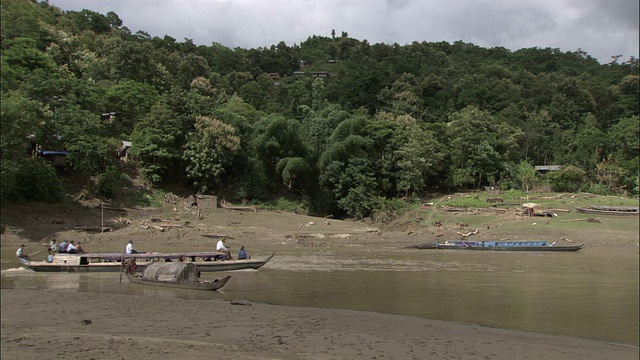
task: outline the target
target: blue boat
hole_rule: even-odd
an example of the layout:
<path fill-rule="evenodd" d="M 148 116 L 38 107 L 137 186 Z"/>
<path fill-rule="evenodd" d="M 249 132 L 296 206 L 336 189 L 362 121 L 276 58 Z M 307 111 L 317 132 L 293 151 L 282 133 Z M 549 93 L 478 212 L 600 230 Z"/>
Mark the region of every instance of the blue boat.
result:
<path fill-rule="evenodd" d="M 428 249 L 470 250 L 491 251 L 577 251 L 583 248 L 583 244 L 567 246 L 556 246 L 556 242 L 540 241 L 464 241 L 448 240 L 443 243 L 434 242 L 433 244 L 426 244 L 429 246 L 416 246 L 417 248 Z"/>

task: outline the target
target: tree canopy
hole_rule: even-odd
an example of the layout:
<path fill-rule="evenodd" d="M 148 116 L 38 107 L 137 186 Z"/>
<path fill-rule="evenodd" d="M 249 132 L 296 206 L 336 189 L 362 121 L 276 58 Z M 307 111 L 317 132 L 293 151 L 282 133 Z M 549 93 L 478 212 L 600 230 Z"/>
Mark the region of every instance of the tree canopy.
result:
<path fill-rule="evenodd" d="M 470 189 L 491 186 L 529 190 L 536 179 L 531 169 L 536 165 L 563 165 L 565 170 L 549 179 L 557 189 L 595 189 L 612 193 L 637 193 L 639 165 L 639 59 L 601 64 L 584 52 L 533 47 L 512 52 L 503 48 L 484 48 L 464 42 L 415 42 L 406 45 L 374 43 L 331 32 L 331 36 L 311 35 L 300 44 L 281 43 L 255 49 L 227 48 L 213 39 L 210 46 L 197 46 L 189 39 L 178 41 L 169 35 L 154 38 L 142 30 L 132 34 L 117 14 L 91 11 L 63 11 L 42 0 L 2 0 L 2 119 L 2 199 L 8 201 L 25 196 L 20 187 L 22 177 L 37 171 L 45 175 L 37 193 L 48 202 L 59 197 L 43 193 L 60 191 L 51 174 L 63 177 L 73 173 L 85 179 L 88 186 L 99 179 L 116 179 L 125 168 L 115 157 L 123 141 L 132 142 L 130 167 L 156 186 L 170 182 L 200 193 L 223 193 L 246 201 L 265 201 L 285 194 L 308 202 L 311 211 L 363 218 L 383 209 L 395 197 L 420 197 L 437 188 Z M 56 173 L 45 169 L 55 164 L 40 161 L 37 149 L 66 151 L 65 169 Z"/>

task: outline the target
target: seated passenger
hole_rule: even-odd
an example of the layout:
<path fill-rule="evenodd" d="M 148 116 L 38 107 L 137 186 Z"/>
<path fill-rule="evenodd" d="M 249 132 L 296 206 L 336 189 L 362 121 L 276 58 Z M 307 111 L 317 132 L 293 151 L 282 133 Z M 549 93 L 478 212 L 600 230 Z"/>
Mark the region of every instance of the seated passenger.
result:
<path fill-rule="evenodd" d="M 68 244 L 66 240 L 64 240 L 59 244 L 58 251 L 60 253 L 67 253 L 68 249 Z"/>
<path fill-rule="evenodd" d="M 244 244 L 239 251 L 238 255 L 238 259 L 248 259 L 251 257 L 245 249 Z"/>
<path fill-rule="evenodd" d="M 227 260 L 232 259 L 231 254 L 230 256 L 230 251 L 226 246 L 226 240 L 227 239 L 223 238 L 219 241 L 218 242 L 216 247 L 216 251 L 223 253 L 224 253 Z"/>
<path fill-rule="evenodd" d="M 72 239 L 69 244 L 67 248 L 67 253 L 72 254 L 76 254 L 77 252 L 77 248 L 75 243 Z"/>

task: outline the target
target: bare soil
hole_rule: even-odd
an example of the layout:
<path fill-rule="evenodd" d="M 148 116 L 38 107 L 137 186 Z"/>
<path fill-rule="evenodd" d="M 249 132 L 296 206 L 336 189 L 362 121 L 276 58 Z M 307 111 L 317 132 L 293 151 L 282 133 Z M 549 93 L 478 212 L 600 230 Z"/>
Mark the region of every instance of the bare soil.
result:
<path fill-rule="evenodd" d="M 341 310 L 285 307 L 262 304 L 236 306 L 220 301 L 196 301 L 138 296 L 30 289 L 2 289 L 2 359 L 145 359 L 151 357 L 198 359 L 212 356 L 219 359 L 446 359 L 621 359 L 638 359 L 638 347 L 581 339 L 515 331 L 392 315 Z M 297 246 L 339 246 L 350 241 L 375 248 L 408 246 L 439 240 L 464 238 L 464 234 L 477 230 L 476 239 L 531 238 L 585 243 L 586 251 L 638 251 L 638 218 L 622 220 L 626 231 L 615 230 L 621 220 L 604 220 L 600 223 L 575 222 L 578 226 L 568 229 L 559 222 L 562 218 L 526 218 L 511 210 L 501 214 L 471 213 L 447 213 L 437 210 L 407 213 L 400 217 L 387 216 L 383 222 L 328 219 L 282 212 L 247 209 L 197 209 L 179 200 L 154 209 L 126 209 L 103 206 L 98 202 L 84 202 L 82 206 L 29 204 L 5 206 L 1 209 L 3 261 L 17 262 L 13 253 L 21 243 L 27 244 L 28 253 L 46 255 L 44 244 L 53 238 L 80 241 L 89 252 L 122 251 L 128 240 L 133 240 L 136 248 L 151 251 L 212 249 L 217 237 L 228 237 L 234 245 L 241 243 L 258 252 L 267 252 L 283 244 Z M 51 316 L 51 311 L 62 308 L 73 309 L 73 313 Z"/>

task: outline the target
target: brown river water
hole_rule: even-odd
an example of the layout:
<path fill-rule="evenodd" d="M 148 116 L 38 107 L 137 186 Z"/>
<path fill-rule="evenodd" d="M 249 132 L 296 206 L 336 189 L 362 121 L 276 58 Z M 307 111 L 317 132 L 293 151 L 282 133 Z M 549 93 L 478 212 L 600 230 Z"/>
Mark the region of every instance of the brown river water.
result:
<path fill-rule="evenodd" d="M 637 251 L 610 250 L 585 248 L 575 253 L 531 252 L 486 252 L 390 248 L 376 251 L 363 247 L 278 248 L 275 257 L 261 269 L 227 272 L 233 278 L 218 292 L 158 288 L 131 284 L 117 273 L 38 273 L 21 269 L 12 249 L 2 249 L 2 289 L 14 288 L 54 289 L 65 291 L 111 293 L 153 297 L 169 297 L 196 300 L 245 300 L 276 305 L 361 310 L 475 324 L 491 327 L 569 336 L 634 345 L 638 346 L 639 272 Z M 202 279 L 220 278 L 224 273 L 203 273 Z M 269 253 L 255 252 L 260 257 Z"/>

